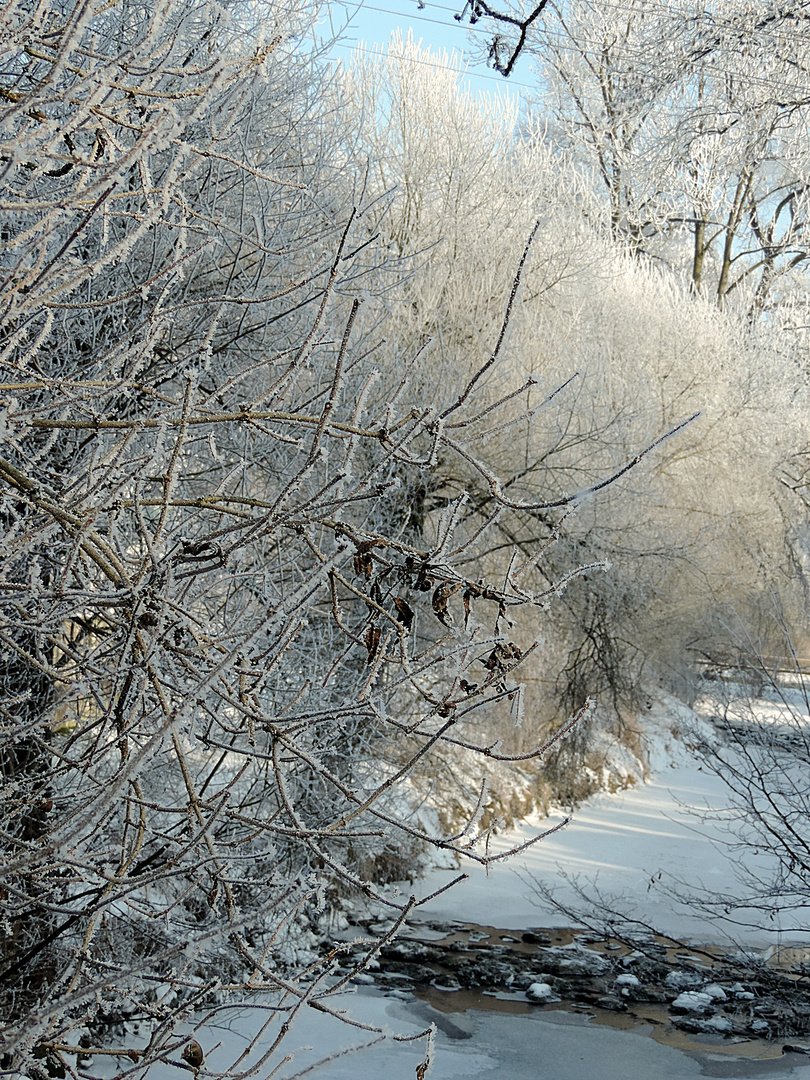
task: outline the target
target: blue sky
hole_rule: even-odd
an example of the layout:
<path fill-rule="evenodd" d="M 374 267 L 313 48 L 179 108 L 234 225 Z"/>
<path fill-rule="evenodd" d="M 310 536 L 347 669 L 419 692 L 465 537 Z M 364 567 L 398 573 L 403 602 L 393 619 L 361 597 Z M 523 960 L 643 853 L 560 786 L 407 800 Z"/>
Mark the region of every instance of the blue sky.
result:
<path fill-rule="evenodd" d="M 436 3 L 424 0 L 421 9 L 416 0 L 369 0 L 353 2 L 349 0 L 332 0 L 330 6 L 332 25 L 336 31 L 349 22 L 331 52 L 346 63 L 350 62 L 352 55 L 363 43 L 370 45 L 387 44 L 393 31 L 399 28 L 405 34 L 411 29 L 416 40 L 436 51 L 456 52 L 469 65 L 466 86 L 478 92 L 498 92 L 511 94 L 521 90 L 521 71 L 516 71 L 516 78 L 505 79 L 487 67 L 483 62 L 473 63 L 474 54 L 468 25 L 462 25 L 452 17 L 462 9 L 463 0 L 455 6 L 451 0 L 441 0 Z M 480 33 L 482 42 L 486 42 L 486 34 Z M 322 26 L 322 32 L 328 32 L 328 27 Z"/>

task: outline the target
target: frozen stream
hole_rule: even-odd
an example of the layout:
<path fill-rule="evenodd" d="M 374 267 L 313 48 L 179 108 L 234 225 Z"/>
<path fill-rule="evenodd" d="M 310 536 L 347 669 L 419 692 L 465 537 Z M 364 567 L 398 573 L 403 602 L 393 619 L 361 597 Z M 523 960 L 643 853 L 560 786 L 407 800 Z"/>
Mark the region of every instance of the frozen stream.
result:
<path fill-rule="evenodd" d="M 651 751 L 652 778 L 616 795 L 600 795 L 578 810 L 569 827 L 529 849 L 512 862 L 495 864 L 487 873 L 473 863 L 464 867 L 470 879 L 419 910 L 420 918 L 481 924 L 515 930 L 564 924 L 564 918 L 540 907 L 528 876 L 555 887 L 560 898 L 573 903 L 577 896 L 560 872 L 574 876 L 666 934 L 693 942 L 730 943 L 721 927 L 708 921 L 687 904 L 674 901 L 668 887 L 733 887 L 738 863 L 720 827 L 699 822 L 687 807 L 724 804 L 722 786 L 669 731 L 661 720 Z M 699 1076 L 783 1077 L 810 1080 L 810 1057 L 782 1051 L 781 1043 L 735 1043 L 718 1035 L 686 1036 L 619 1016 L 599 1018 L 492 999 L 488 1008 L 437 1008 L 403 990 L 386 993 L 363 984 L 339 1003 L 357 1022 L 382 1026 L 399 1035 L 418 1032 L 434 1022 L 438 1031 L 430 1076 L 438 1080 L 460 1077 L 506 1080 L 647 1080 L 683 1080 Z M 272 1075 L 280 1080 L 306 1075 L 323 1080 L 413 1080 L 424 1052 L 423 1045 L 383 1040 L 357 1054 L 343 1051 L 374 1040 L 374 1035 L 309 1010 L 295 1021 L 281 1053 L 294 1055 Z M 227 1068 L 267 1020 L 267 1012 L 259 1008 L 226 1011 L 196 1036 L 206 1042 L 207 1065 L 214 1070 Z M 549 821 L 537 819 L 495 839 L 495 850 L 509 848 L 548 828 Z M 762 949 L 787 943 L 752 926 L 737 930 L 737 942 Z M 459 873 L 455 867 L 435 870 L 419 885 L 423 896 Z M 269 1045 L 280 1021 L 274 1020 L 259 1040 L 251 1060 Z M 150 1080 L 181 1076 L 175 1068 L 160 1066 L 150 1071 Z M 277 1055 L 256 1075 L 267 1076 L 280 1059 Z M 331 1061 L 310 1071 L 309 1066 L 329 1055 Z"/>
<path fill-rule="evenodd" d="M 520 1016 L 477 1010 L 459 1014 L 442 1014 L 407 996 L 386 996 L 361 987 L 348 1003 L 352 1016 L 401 1034 L 420 1031 L 431 1021 L 438 1026 L 431 1080 L 474 1077 L 478 1080 L 628 1080 L 689 1080 L 696 1077 L 777 1077 L 810 1080 L 810 1062 L 800 1054 L 781 1055 L 779 1047 L 769 1048 L 758 1061 L 721 1052 L 720 1036 L 697 1051 L 688 1052 L 654 1041 L 649 1025 L 624 1031 L 594 1024 L 580 1014 L 532 1011 Z M 285 1043 L 285 1053 L 294 1053 L 293 1059 L 275 1074 L 278 1079 L 305 1076 L 326 1080 L 413 1080 L 423 1055 L 418 1048 L 388 1040 L 355 1053 L 346 1053 L 347 1048 L 370 1042 L 374 1036 L 349 1030 L 343 1023 L 311 1014 L 300 1017 Z M 260 1026 L 259 1016 L 243 1010 L 234 1010 L 204 1034 L 220 1047 L 210 1052 L 207 1059 L 210 1069 L 226 1068 L 246 1043 L 245 1036 Z M 167 1066 L 155 1066 L 150 1072 L 151 1080 L 176 1080 L 179 1072 Z M 311 1073 L 307 1066 L 329 1054 L 333 1059 Z M 266 1067 L 258 1076 L 267 1076 L 270 1070 Z"/>

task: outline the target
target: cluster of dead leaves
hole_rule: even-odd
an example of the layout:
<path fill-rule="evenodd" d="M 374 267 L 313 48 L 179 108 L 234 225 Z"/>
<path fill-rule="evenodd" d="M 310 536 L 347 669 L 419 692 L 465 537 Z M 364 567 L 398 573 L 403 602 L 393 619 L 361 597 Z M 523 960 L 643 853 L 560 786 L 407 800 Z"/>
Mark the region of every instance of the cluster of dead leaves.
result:
<path fill-rule="evenodd" d="M 375 556 L 375 549 L 388 547 L 389 543 L 384 538 L 356 541 L 353 563 L 355 576 L 366 580 L 369 599 L 374 602 L 368 604 L 371 621 L 363 639 L 369 665 L 376 659 L 381 645 L 382 631 L 375 618 L 375 604 L 382 606 L 384 599 L 381 582 L 393 573 L 415 593 L 432 591 L 430 606 L 434 616 L 444 627 L 452 628 L 456 623 L 450 604 L 451 598 L 461 593 L 465 629 L 471 617 L 473 600 L 482 599 L 498 604 L 496 630 L 506 613 L 506 601 L 503 595 L 483 583 L 448 577 L 445 569 L 430 564 L 428 560 L 406 555 L 404 561 L 393 564 L 383 557 Z M 480 661 L 490 674 L 485 681 L 484 687 L 494 680 L 502 680 L 504 674 L 520 661 L 523 653 L 514 642 L 505 642 L 498 645 Z M 396 619 L 407 635 L 413 631 L 417 611 L 403 595 L 389 595 Z M 478 684 L 462 679 L 459 684 L 464 694 L 469 696 L 482 691 Z M 452 710 L 457 703 L 448 703 L 441 707 Z"/>

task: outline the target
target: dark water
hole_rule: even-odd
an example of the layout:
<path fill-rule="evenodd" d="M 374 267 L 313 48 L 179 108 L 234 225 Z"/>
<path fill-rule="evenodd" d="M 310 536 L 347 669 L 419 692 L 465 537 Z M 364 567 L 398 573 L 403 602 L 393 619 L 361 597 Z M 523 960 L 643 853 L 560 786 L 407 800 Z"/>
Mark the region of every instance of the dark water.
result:
<path fill-rule="evenodd" d="M 437 1024 L 451 1038 L 466 1038 L 467 1028 L 458 1018 L 480 1012 L 518 1016 L 567 1013 L 576 1014 L 592 1025 L 646 1035 L 662 1045 L 681 1051 L 700 1061 L 705 1076 L 764 1076 L 806 1065 L 810 1068 L 810 1057 L 791 1051 L 785 1052 L 785 1045 L 810 1046 L 810 1042 L 799 1037 L 766 1039 L 716 1033 L 689 1033 L 674 1025 L 666 1003 L 626 1001 L 626 1011 L 614 1011 L 565 997 L 549 1005 L 530 1003 L 524 991 L 495 991 L 468 988 L 444 989 L 435 984 L 410 986 L 403 980 L 402 989 L 409 989 L 414 999 L 429 1007 Z M 614 959 L 626 957 L 640 946 L 654 947 L 656 954 L 674 969 L 684 966 L 697 971 L 707 982 L 720 977 L 727 964 L 720 949 L 709 946 L 692 949 L 663 938 L 652 938 L 642 943 L 629 943 L 609 938 L 595 939 L 591 933 L 574 928 L 534 928 L 526 934 L 478 924 L 457 924 L 442 931 L 436 924 L 411 925 L 407 937 L 442 949 L 443 961 L 430 963 L 439 978 L 452 979 L 455 967 L 469 960 L 476 947 L 508 950 L 531 960 L 542 947 L 568 945 L 576 941 L 596 953 Z M 742 972 L 735 977 L 746 983 Z"/>

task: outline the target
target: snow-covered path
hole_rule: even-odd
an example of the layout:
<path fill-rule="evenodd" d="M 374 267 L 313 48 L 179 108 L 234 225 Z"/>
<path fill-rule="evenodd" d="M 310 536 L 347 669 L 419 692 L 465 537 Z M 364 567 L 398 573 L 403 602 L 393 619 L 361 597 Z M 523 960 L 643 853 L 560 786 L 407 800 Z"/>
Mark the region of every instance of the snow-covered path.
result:
<path fill-rule="evenodd" d="M 511 859 L 484 869 L 470 860 L 462 867 L 470 879 L 420 909 L 422 914 L 513 929 L 570 924 L 571 920 L 545 906 L 530 885 L 532 876 L 554 891 L 556 897 L 568 906 L 583 907 L 570 878 L 579 880 L 585 890 L 616 901 L 616 907 L 673 937 L 698 943 L 736 942 L 761 949 L 791 942 L 810 943 L 810 908 L 790 917 L 809 927 L 806 935 L 780 935 L 776 916 L 767 930 L 754 925 L 736 926 L 714 922 L 693 907 L 673 899 L 673 894 L 713 890 L 734 892 L 741 858 L 754 859 L 730 846 L 728 827 L 717 821 L 701 821 L 693 809 L 706 807 L 723 808 L 729 799 L 721 781 L 660 723 L 652 746 L 651 779 L 619 793 L 597 795 L 575 811 L 568 826 Z M 555 821 L 536 817 L 492 840 L 489 853 L 505 851 L 548 829 Z M 426 894 L 450 880 L 458 870 L 434 870 L 422 884 Z M 769 860 L 765 854 L 758 856 L 758 870 L 766 870 Z M 751 922 L 745 915 L 738 915 L 739 922 Z"/>

